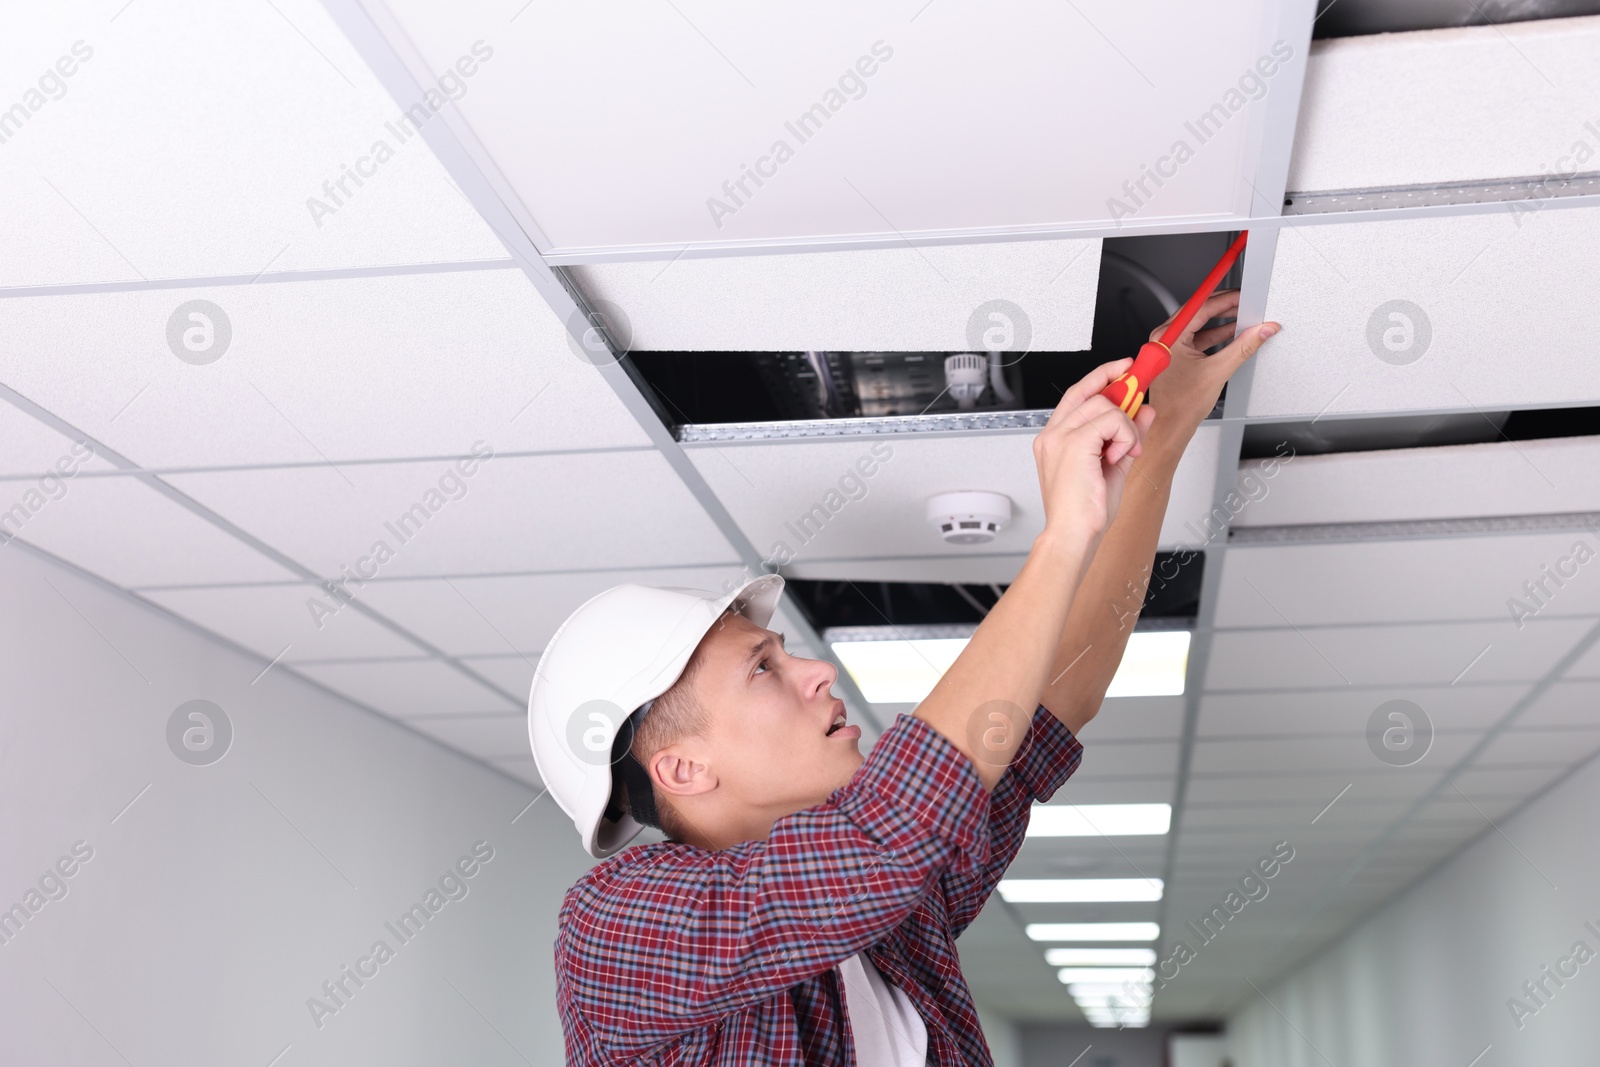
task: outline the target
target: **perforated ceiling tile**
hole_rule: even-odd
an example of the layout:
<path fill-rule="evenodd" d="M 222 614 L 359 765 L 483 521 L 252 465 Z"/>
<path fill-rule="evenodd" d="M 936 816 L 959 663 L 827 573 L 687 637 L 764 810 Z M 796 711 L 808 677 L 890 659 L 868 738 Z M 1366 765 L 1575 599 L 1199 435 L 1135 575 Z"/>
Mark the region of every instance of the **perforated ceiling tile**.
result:
<path fill-rule="evenodd" d="M 505 773 L 542 791 L 544 784 L 538 775 L 537 766 L 530 753 L 527 757 L 503 757 L 491 759 L 490 764 Z"/>
<path fill-rule="evenodd" d="M 1312 44 L 1288 185 L 1291 190 L 1349 189 L 1507 177 L 1597 169 L 1588 163 L 1600 150 L 1594 101 L 1600 98 L 1600 16 L 1329 39 Z"/>
<path fill-rule="evenodd" d="M 1276 803 L 1282 801 L 1300 801 L 1309 796 L 1321 796 L 1326 805 L 1348 784 L 1356 796 L 1413 796 L 1435 783 L 1442 774 L 1442 767 L 1434 769 L 1426 763 L 1405 769 L 1413 774 L 1395 775 L 1391 767 L 1345 768 L 1339 773 L 1315 773 L 1291 774 L 1271 771 L 1242 775 L 1234 773 L 1194 774 L 1189 787 L 1188 800 L 1194 804 Z"/>
<path fill-rule="evenodd" d="M 1566 678 L 1595 678 L 1600 677 L 1600 643 L 1596 643 L 1580 656 L 1568 670 L 1566 674 Z"/>
<path fill-rule="evenodd" d="M 1178 739 L 1182 735 L 1185 700 L 1181 696 L 1111 698 L 1104 701 L 1099 711 L 1082 732 L 1085 743 L 1107 741 Z"/>
<path fill-rule="evenodd" d="M 633 348 L 643 350 L 702 350 L 979 351 L 989 329 L 1009 330 L 1010 342 L 1035 351 L 1072 351 L 1090 348 L 1102 243 L 1098 239 L 977 244 L 782 255 L 679 260 L 668 267 L 654 261 L 576 266 L 570 269 L 587 295 L 618 304 L 629 317 Z M 998 307 L 1002 318 L 990 319 L 988 304 L 1003 299 L 1022 312 Z"/>
<path fill-rule="evenodd" d="M 383 713 L 398 717 L 494 712 L 511 712 L 518 704 L 442 661 L 430 659 L 375 662 L 300 664 L 296 669 L 355 700 Z"/>
<path fill-rule="evenodd" d="M 1348 769 L 1356 772 L 1385 766 L 1370 749 L 1364 728 L 1358 728 L 1333 736 L 1324 735 L 1289 738 L 1250 738 L 1200 739 L 1195 743 L 1192 767 L 1194 771 L 1206 773 L 1257 772 L 1264 770 L 1332 772 Z M 1481 735 L 1475 733 L 1439 731 L 1435 736 L 1426 757 L 1450 766 L 1466 753 Z M 1315 800 L 1320 794 L 1313 791 L 1304 795 Z"/>
<path fill-rule="evenodd" d="M 199 467 L 465 455 L 480 441 L 499 452 L 648 445 L 648 438 L 593 366 L 573 354 L 563 328 L 522 273 L 509 270 L 144 292 L 38 297 L 0 301 L 0 327 L 14 340 L 0 357 L 0 381 L 146 468 Z M 204 364 L 187 362 L 184 337 L 213 346 Z"/>
<path fill-rule="evenodd" d="M 962 562 L 963 569 L 983 569 L 963 561 L 965 556 L 1025 556 L 1044 524 L 1031 433 L 927 437 L 904 436 L 689 447 L 687 453 L 753 544 L 769 559 L 811 569 L 824 560 L 894 559 L 901 567 L 926 566 L 929 579 L 957 580 L 942 569 L 944 559 Z M 1216 473 L 1217 429 L 1206 425 L 1196 434 L 1177 469 L 1161 540 L 1163 546 L 1200 540 L 1192 527 L 1205 523 Z M 935 494 L 955 490 L 982 490 L 1003 493 L 1012 500 L 1012 520 L 993 541 L 980 546 L 947 545 L 926 517 L 926 501 Z M 994 564 L 1007 581 L 1015 573 L 1016 561 L 1009 558 Z"/>
<path fill-rule="evenodd" d="M 0 196 L 7 205 L 7 238 L 0 246 L 0 286 L 230 275 L 252 277 L 259 272 L 506 258 L 504 248 L 451 183 L 432 154 L 315 0 L 282 0 L 257 7 L 207 6 L 194 9 L 153 5 L 132 17 L 88 18 L 76 7 L 38 5 L 14 12 L 0 46 L 0 68 L 14 71 L 17 95 L 49 68 L 72 70 L 36 109 L 26 102 L 10 112 Z M 138 166 L 107 166 L 110 159 L 137 160 Z"/>
<path fill-rule="evenodd" d="M 1549 688 L 1514 720 L 1516 728 L 1598 726 L 1600 721 L 1600 681 L 1557 683 Z"/>
<path fill-rule="evenodd" d="M 13 476 L 26 479 L 23 484 L 13 485 L 0 484 L 0 500 L 25 491 L 30 484 L 35 488 L 53 490 L 54 478 L 39 486 L 38 478 L 53 471 L 58 478 L 75 476 L 78 471 L 109 469 L 110 464 L 95 453 L 90 443 L 65 436 L 0 399 L 0 478 Z"/>
<path fill-rule="evenodd" d="M 1586 581 L 1585 570 L 1600 553 L 1600 533 L 1579 532 L 1277 546 L 1239 546 L 1225 554 L 1214 623 L 1221 628 L 1294 625 L 1479 619 L 1504 621 L 1513 635 L 1527 619 L 1600 614 L 1600 581 Z"/>
<path fill-rule="evenodd" d="M 432 716 L 407 719 L 409 725 L 459 750 L 483 759 L 501 759 L 531 755 L 527 713 L 513 712 L 508 714 Z"/>
<path fill-rule="evenodd" d="M 626 583 L 693 588 L 721 594 L 724 582 L 737 582 L 741 569 L 740 568 L 658 569 L 622 572 L 521 575 L 370 583 L 360 592 L 376 609 L 453 655 L 521 654 L 505 667 L 520 674 L 524 668 L 531 683 L 532 665 L 566 617 L 590 598 L 617 584 Z"/>
<path fill-rule="evenodd" d="M 1233 521 L 1237 527 L 1395 521 L 1600 511 L 1600 480 L 1592 475 L 1600 461 L 1600 437 L 1574 437 L 1301 456 L 1270 466 L 1272 459 L 1241 462 L 1237 491 L 1250 501 Z"/>
<path fill-rule="evenodd" d="M 0 482 L 0 529 L 121 586 L 292 580 L 295 575 L 137 479 L 123 476 L 101 477 L 82 476 L 45 485 L 32 481 Z"/>
<path fill-rule="evenodd" d="M 1600 723 L 1591 722 L 1588 726 L 1575 728 L 1551 727 L 1515 727 L 1496 736 L 1473 763 L 1477 767 L 1542 765 L 1569 766 L 1584 761 L 1600 750 Z"/>
<path fill-rule="evenodd" d="M 281 656 L 283 662 L 348 658 L 416 656 L 424 650 L 347 605 L 331 615 L 327 614 L 328 601 L 318 588 L 310 585 L 268 585 L 203 588 L 145 590 L 139 595 L 269 659 Z"/>
<path fill-rule="evenodd" d="M 621 21 L 581 6 L 539 8 L 539 33 L 492 33 L 495 54 L 458 104 L 473 132 L 555 250 L 572 253 L 647 245 L 665 249 L 668 260 L 685 246 L 872 234 L 891 239 L 933 231 L 988 230 L 1109 219 L 1108 197 L 1128 198 L 1124 183 L 1143 180 L 1145 195 L 1123 205 L 1140 219 L 1226 215 L 1242 207 L 1247 192 L 1238 181 L 1260 136 L 1269 91 L 1294 93 L 1301 74 L 1303 27 L 1279 28 L 1279 9 L 1255 0 L 1237 0 L 1205 10 L 1172 7 L 1153 23 L 1125 5 L 1089 0 L 1078 10 L 1038 4 L 950 10 L 933 22 L 871 6 L 783 4 L 761 10 L 720 2 L 685 12 L 642 4 Z M 430 71 L 446 68 L 467 43 L 506 22 L 505 10 L 488 0 L 446 5 L 404 0 L 383 5 L 400 24 L 400 49 L 420 51 Z M 611 77 L 595 79 L 592 57 L 555 42 L 604 40 Z M 1004 61 L 977 62 L 974 42 L 1005 40 Z M 529 109 L 527 101 L 559 98 L 562 108 Z M 1040 136 L 1039 114 L 1055 114 L 1050 135 Z M 1160 186 L 1144 176 L 1154 166 L 1167 174 Z"/>
<path fill-rule="evenodd" d="M 461 661 L 494 684 L 506 691 L 526 697 L 530 691 L 538 660 L 538 653 L 530 653 L 526 655 L 462 656 Z"/>
<path fill-rule="evenodd" d="M 1285 326 L 1256 364 L 1247 411 L 1252 417 L 1299 416 L 1359 412 L 1497 409 L 1560 401 L 1572 405 L 1600 403 L 1600 365 L 1581 341 L 1590 334 L 1594 286 L 1593 249 L 1600 240 L 1600 208 L 1546 208 L 1514 216 L 1509 212 L 1293 227 L 1279 237 L 1265 314 Z M 1485 307 L 1514 309 L 1514 328 L 1486 328 Z M 1555 398 L 1550 384 L 1561 383 Z"/>
<path fill-rule="evenodd" d="M 1423 708 L 1439 730 L 1482 730 L 1497 722 L 1526 691 L 1526 684 L 1470 685 L 1464 682 L 1458 685 L 1410 688 L 1404 690 L 1339 688 L 1312 692 L 1207 694 L 1201 698 L 1197 730 L 1200 737 L 1241 738 L 1302 734 L 1363 732 L 1376 708 L 1393 699 L 1406 699 Z"/>
<path fill-rule="evenodd" d="M 456 463 L 434 460 L 400 464 L 367 464 L 171 475 L 174 485 L 321 575 L 383 578 L 654 565 L 677 561 L 686 565 L 736 559 L 733 550 L 661 456 L 653 451 L 528 457 L 496 456 L 480 462 L 464 477 Z"/>
<path fill-rule="evenodd" d="M 1095 743 L 1092 754 L 1085 742 L 1085 754 L 1078 773 L 1091 780 L 1126 777 L 1162 777 L 1176 774 L 1179 746 L 1176 741 L 1109 741 L 1103 740 Z"/>
<path fill-rule="evenodd" d="M 1541 676 L 1592 624 L 1580 620 L 1534 619 L 1519 632 L 1508 623 L 1478 623 L 1305 628 L 1264 631 L 1220 631 L 1214 635 L 1205 683 L 1208 690 L 1304 687 L 1327 688 L 1340 685 L 1445 684 L 1468 678 L 1478 682 L 1533 680 Z"/>

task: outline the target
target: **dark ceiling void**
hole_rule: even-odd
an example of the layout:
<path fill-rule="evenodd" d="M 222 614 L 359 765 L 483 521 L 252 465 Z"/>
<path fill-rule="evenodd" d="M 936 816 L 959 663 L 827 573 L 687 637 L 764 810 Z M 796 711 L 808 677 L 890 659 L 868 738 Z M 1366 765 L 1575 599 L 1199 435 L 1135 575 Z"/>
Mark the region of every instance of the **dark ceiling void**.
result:
<path fill-rule="evenodd" d="M 1312 455 L 1394 449 L 1600 435 L 1600 407 L 1562 408 L 1329 419 L 1248 425 L 1245 429 L 1240 459 L 1260 459 L 1281 453 L 1285 442 L 1299 455 Z"/>
<path fill-rule="evenodd" d="M 945 370 L 946 352 L 632 352 L 625 359 L 669 429 L 687 425 L 940 414 L 962 411 L 951 392 Z M 1067 388 L 1098 364 L 1130 356 L 1190 293 L 1228 246 L 1232 233 L 1193 233 L 1104 240 L 1090 351 L 1001 353 L 998 380 L 992 370 L 971 411 L 1041 410 L 1055 407 Z M 1224 287 L 1236 287 L 1242 262 L 1224 282 Z"/>
<path fill-rule="evenodd" d="M 978 624 L 1007 586 L 1003 585 L 903 582 L 807 580 L 787 579 L 785 596 L 819 632 L 833 627 L 854 626 L 913 626 Z M 1158 552 L 1152 564 L 1152 572 L 1139 621 L 1142 626 L 1168 626 L 1191 621 L 1198 612 L 1204 553 L 1178 553 Z"/>
<path fill-rule="evenodd" d="M 1343 37 L 1402 31 L 1499 24 L 1595 14 L 1600 13 L 1600 0 L 1319 0 L 1313 34 L 1315 38 Z"/>

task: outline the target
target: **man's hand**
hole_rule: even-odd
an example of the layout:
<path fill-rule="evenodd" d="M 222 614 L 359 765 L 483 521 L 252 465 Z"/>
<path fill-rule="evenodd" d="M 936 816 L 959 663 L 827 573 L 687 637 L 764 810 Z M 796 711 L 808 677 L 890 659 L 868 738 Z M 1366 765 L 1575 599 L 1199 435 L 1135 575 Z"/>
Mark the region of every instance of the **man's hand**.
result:
<path fill-rule="evenodd" d="M 1129 469 L 1142 450 L 1142 439 L 1155 417 L 1155 411 L 1145 406 L 1132 421 L 1100 392 L 1133 364 L 1129 358 L 1099 366 L 1067 390 L 1048 422 L 1034 440 L 1033 447 L 1044 506 L 1046 533 L 1091 549 L 1115 518 Z"/>
<path fill-rule="evenodd" d="M 1232 315 L 1238 308 L 1240 297 L 1238 289 L 1216 292 L 1206 303 L 1171 349 L 1171 364 L 1151 385 L 1148 399 L 1159 406 L 1163 414 L 1161 433 L 1186 445 L 1195 430 L 1214 407 L 1224 384 L 1280 327 L 1277 322 L 1266 322 L 1246 330 L 1228 346 L 1212 356 L 1203 355 L 1205 350 L 1232 336 L 1236 326 L 1232 321 L 1207 329 L 1196 328 L 1213 318 Z M 1155 341 L 1172 321 L 1171 316 L 1149 335 Z"/>

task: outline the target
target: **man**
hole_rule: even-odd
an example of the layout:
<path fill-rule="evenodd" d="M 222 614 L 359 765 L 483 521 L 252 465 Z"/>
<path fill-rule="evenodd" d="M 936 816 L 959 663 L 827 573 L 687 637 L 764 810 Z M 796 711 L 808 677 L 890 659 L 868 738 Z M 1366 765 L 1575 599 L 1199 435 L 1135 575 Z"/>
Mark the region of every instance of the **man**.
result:
<path fill-rule="evenodd" d="M 1140 609 L 1176 463 L 1228 378 L 1278 327 L 1266 322 L 1210 358 L 1202 352 L 1232 335 L 1232 324 L 1184 334 L 1148 405 L 1131 421 L 1098 393 L 1132 362 L 1104 364 L 1071 387 L 1033 443 L 1046 522 L 1024 565 L 957 660 L 912 715 L 900 716 L 863 759 L 828 663 L 790 656 L 767 626 L 783 579 L 762 575 L 727 597 L 631 585 L 606 590 L 569 616 L 542 656 L 530 698 L 530 733 L 541 776 L 596 858 L 604 858 L 564 897 L 555 952 L 559 1006 L 570 1065 L 992 1064 L 953 943 L 979 911 L 1022 844 L 1032 803 L 1049 800 L 1081 759 L 1077 733 L 1096 714 Z M 1213 296 L 1195 322 L 1233 313 L 1238 293 Z M 624 849 L 643 823 L 664 829 L 668 841 Z"/>

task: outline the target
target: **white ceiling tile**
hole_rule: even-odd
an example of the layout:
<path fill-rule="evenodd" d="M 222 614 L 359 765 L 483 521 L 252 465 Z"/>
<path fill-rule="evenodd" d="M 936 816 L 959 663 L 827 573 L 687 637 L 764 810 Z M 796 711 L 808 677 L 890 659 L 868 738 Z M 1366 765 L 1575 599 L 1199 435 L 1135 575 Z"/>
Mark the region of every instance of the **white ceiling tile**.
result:
<path fill-rule="evenodd" d="M 136 479 L 123 476 L 83 477 L 61 482 L 55 499 L 42 495 L 34 482 L 0 482 L 0 504 L 10 508 L 2 517 L 5 531 L 121 586 L 288 580 L 295 576 L 245 544 Z M 18 512 L 19 506 L 27 514 L 24 521 Z"/>
<path fill-rule="evenodd" d="M 0 302 L 0 327 L 17 342 L 0 355 L 0 380 L 85 433 L 147 468 L 204 467 L 468 455 L 478 443 L 498 454 L 537 450 L 648 446 L 648 437 L 596 369 L 569 349 L 564 329 L 520 271 L 502 270 L 245 286 L 20 298 Z M 195 298 L 215 303 L 232 331 L 228 346 L 214 363 L 195 365 L 178 358 L 168 342 L 169 320 Z M 32 354 L 43 348 L 55 354 L 48 360 Z"/>
<path fill-rule="evenodd" d="M 1581 655 L 1565 674 L 1567 678 L 1589 678 L 1600 677 L 1600 642 L 1597 642 Z"/>
<path fill-rule="evenodd" d="M 1486 26 L 1334 38 L 1312 44 L 1289 179 L 1290 190 L 1349 189 L 1536 175 L 1550 171 L 1574 169 L 1569 155 L 1594 116 L 1591 103 L 1600 96 L 1600 17 L 1511 22 Z M 1597 147 L 1596 135 L 1589 134 L 1590 152 Z"/>
<path fill-rule="evenodd" d="M 1172 778 L 1146 777 L 1122 779 L 1111 777 L 1095 777 L 1074 774 L 1051 801 L 1055 803 L 1081 804 L 1100 803 L 1171 803 L 1176 781 Z"/>
<path fill-rule="evenodd" d="M 1084 727 L 1082 737 L 1086 745 L 1104 741 L 1177 740 L 1182 734 L 1185 701 L 1184 697 L 1127 697 L 1106 699 L 1094 719 Z"/>
<path fill-rule="evenodd" d="M 1196 739 L 1191 766 L 1196 773 L 1247 772 L 1266 768 L 1289 771 L 1347 772 L 1358 773 L 1386 766 L 1369 747 L 1365 729 L 1334 736 L 1254 739 L 1250 738 Z M 1431 746 L 1420 759 L 1449 767 L 1463 757 L 1481 735 L 1474 733 L 1440 733 L 1435 734 Z"/>
<path fill-rule="evenodd" d="M 1467 676 L 1476 682 L 1532 680 L 1541 676 L 1592 624 L 1581 620 L 1534 619 L 1518 630 L 1509 621 L 1459 624 L 1338 626 L 1264 631 L 1219 631 L 1214 635 L 1205 684 L 1208 690 L 1401 684 L 1450 684 Z"/>
<path fill-rule="evenodd" d="M 1544 727 L 1521 728 L 1514 727 L 1496 736 L 1474 762 L 1475 767 L 1534 765 L 1568 766 L 1585 760 L 1600 750 L 1600 716 L 1588 726 L 1576 728 Z"/>
<path fill-rule="evenodd" d="M 462 656 L 461 661 L 494 684 L 511 693 L 527 695 L 530 691 L 538 659 L 537 654 L 524 655 Z"/>
<path fill-rule="evenodd" d="M 543 789 L 543 783 L 538 774 L 536 763 L 531 755 L 524 757 L 506 757 L 490 759 L 490 763 L 495 767 L 512 776 L 536 788 Z M 551 801 L 549 808 L 542 812 L 542 816 L 548 818 L 564 818 L 559 809 Z"/>
<path fill-rule="evenodd" d="M 763 557 L 781 563 L 793 560 L 788 570 L 810 576 L 828 560 L 895 560 L 889 566 L 919 570 L 921 580 L 956 580 L 971 573 L 967 548 L 978 547 L 984 557 L 1005 555 L 1002 581 L 1014 574 L 1018 555 L 1025 557 L 1044 525 L 1031 433 L 989 433 L 953 436 L 800 440 L 763 444 L 693 446 L 686 452 Z M 1012 521 L 992 543 L 980 546 L 947 545 L 925 515 L 929 497 L 951 490 L 982 490 L 1003 493 L 1012 500 Z M 1219 431 L 1208 424 L 1198 431 L 1178 467 L 1161 540 L 1168 546 L 1194 536 L 1183 523 L 1203 520 L 1211 505 Z M 945 560 L 955 561 L 960 574 L 943 571 Z"/>
<path fill-rule="evenodd" d="M 395 717 L 454 715 L 493 711 L 507 712 L 518 704 L 437 658 L 375 662 L 298 664 L 295 669 L 360 703 Z"/>
<path fill-rule="evenodd" d="M 500 759 L 530 754 L 530 745 L 527 716 L 524 711 L 499 714 L 470 714 L 409 718 L 407 724 L 455 748 L 483 759 Z"/>
<path fill-rule="evenodd" d="M 1234 526 L 1245 527 L 1541 514 L 1600 510 L 1600 480 L 1592 476 L 1600 460 L 1600 438 L 1574 437 L 1301 456 L 1285 462 L 1268 459 L 1241 462 L 1237 491 L 1251 501 L 1236 517 Z"/>
<path fill-rule="evenodd" d="M 1201 697 L 1197 734 L 1201 737 L 1254 737 L 1310 734 L 1362 732 L 1378 706 L 1398 697 L 1413 702 L 1426 713 L 1438 731 L 1483 730 L 1496 723 L 1527 690 L 1526 684 L 1468 686 L 1464 685 L 1408 688 L 1403 693 L 1393 689 L 1368 690 L 1343 687 L 1312 692 L 1207 694 Z"/>
<path fill-rule="evenodd" d="M 88 26 L 77 8 L 41 5 L 12 18 L 0 50 L 0 68 L 22 70 L 47 67 L 68 53 L 81 59 L 59 99 L 49 100 L 8 138 L 0 194 L 7 206 L 7 239 L 0 247 L 0 286 L 232 275 L 251 277 L 261 272 L 505 258 L 504 248 L 450 181 L 420 136 L 400 137 L 400 112 L 316 0 L 283 0 L 251 8 L 151 6 Z M 315 196 L 335 209 L 318 220 L 307 201 Z M 353 166 L 371 174 L 360 185 L 344 176 Z M 324 191 L 324 183 L 344 180 L 344 193 Z M 138 160 L 138 166 L 107 165 L 107 160 Z"/>
<path fill-rule="evenodd" d="M 1223 217 L 1244 206 L 1238 175 L 1261 132 L 1267 108 L 1249 105 L 1238 85 L 1269 49 L 1292 64 L 1264 56 L 1274 80 L 1246 84 L 1258 101 L 1272 84 L 1288 86 L 1301 76 L 1301 39 L 1278 27 L 1277 9 L 1256 0 L 1243 0 L 1204 12 L 1176 6 L 1154 24 L 1132 9 L 1095 0 L 1080 15 L 1044 4 L 953 11 L 913 26 L 872 6 L 787 4 L 759 10 L 723 3 L 698 8 L 692 22 L 667 8 L 641 7 L 621 22 L 582 6 L 541 9 L 539 33 L 494 35 L 495 52 L 458 105 L 492 161 L 556 251 L 596 251 L 643 245 L 666 248 L 665 260 L 685 246 L 870 234 L 889 239 L 935 231 L 995 230 L 1108 219 L 1108 195 L 1126 196 L 1124 182 L 1143 182 L 1145 195 L 1123 209 L 1142 218 Z M 402 0 L 389 4 L 421 71 L 446 69 L 472 40 L 507 17 L 489 0 L 448 5 Z M 554 42 L 604 39 L 612 78 L 594 79 L 591 58 Z M 981 77 L 953 79 L 950 71 L 973 66 L 975 42 L 1005 40 L 1005 50 L 983 56 Z M 1218 111 L 1196 136 L 1185 126 L 1215 102 Z M 1039 136 L 1040 108 L 1058 115 L 1052 136 Z M 1157 187 L 1145 175 L 1152 163 L 1175 170 Z M 709 207 L 711 198 L 727 198 L 734 214 L 719 217 Z M 559 98 L 563 107 L 529 110 L 526 101 Z M 1178 138 L 1188 143 L 1179 170 L 1171 158 Z M 1182 80 L 1142 74 L 1182 69 Z M 1130 70 L 1127 43 L 1136 41 L 1137 67 Z M 743 175 L 767 170 L 760 187 Z M 731 198 L 724 183 L 746 182 Z"/>
<path fill-rule="evenodd" d="M 403 657 L 416 655 L 423 650 L 346 604 L 331 616 L 323 613 L 328 601 L 320 588 L 307 584 L 145 590 L 139 595 L 189 620 L 270 659 L 282 655 L 283 662 L 371 657 Z"/>
<path fill-rule="evenodd" d="M 1244 775 L 1233 773 L 1194 773 L 1189 784 L 1186 802 L 1194 804 L 1278 803 L 1282 802 L 1309 803 L 1320 797 L 1321 802 L 1312 812 L 1313 816 L 1349 786 L 1349 791 L 1337 802 L 1342 805 L 1345 799 L 1413 797 L 1436 782 L 1445 769 L 1442 764 L 1427 760 L 1404 770 L 1404 774 L 1394 773 L 1396 769 L 1358 766 L 1336 770 Z"/>
<path fill-rule="evenodd" d="M 1519 728 L 1565 726 L 1571 727 L 1600 725 L 1600 680 L 1554 684 L 1542 694 L 1516 718 L 1513 725 Z"/>
<path fill-rule="evenodd" d="M 1530 796 L 1542 790 L 1567 772 L 1570 767 L 1548 765 L 1544 766 L 1521 766 L 1469 767 L 1455 776 L 1452 782 L 1469 796 L 1476 798 L 1484 796 Z"/>
<path fill-rule="evenodd" d="M 1502 620 L 1513 635 L 1526 619 L 1600 614 L 1600 580 L 1585 580 L 1585 566 L 1600 567 L 1600 535 L 1583 532 L 1320 544 L 1236 546 L 1225 554 L 1216 610 L 1218 628 L 1294 625 L 1479 619 Z"/>
<path fill-rule="evenodd" d="M 1264 315 L 1285 325 L 1256 363 L 1246 413 L 1255 418 L 1364 412 L 1493 409 L 1551 402 L 1550 382 L 1560 382 L 1560 401 L 1574 405 L 1600 402 L 1600 367 L 1585 347 L 1593 307 L 1592 250 L 1600 240 L 1600 208 L 1548 208 L 1528 218 L 1501 212 L 1386 221 L 1357 221 L 1290 228 L 1280 236 Z M 1484 326 L 1485 307 L 1516 308 L 1514 333 Z M 1386 329 L 1399 330 L 1390 339 L 1405 349 L 1391 353 L 1383 339 Z"/>
<path fill-rule="evenodd" d="M 529 681 L 540 653 L 566 617 L 584 602 L 611 586 L 624 583 L 697 588 L 720 594 L 725 582 L 737 582 L 741 568 L 672 569 L 564 574 L 522 575 L 370 583 L 361 592 L 373 607 L 451 655 L 521 654 L 507 669 L 517 674 L 526 669 Z"/>
<path fill-rule="evenodd" d="M 173 484 L 301 563 L 332 579 L 345 567 L 385 578 L 577 568 L 647 566 L 676 561 L 689 565 L 736 559 L 732 548 L 660 455 L 652 451 L 554 456 L 497 456 L 478 465 L 470 477 L 461 478 L 454 464 L 443 461 L 251 470 L 170 475 Z M 392 556 L 379 563 L 380 542 Z M 403 527 L 398 524 L 407 513 L 418 517 Z M 414 508 L 434 509 L 425 520 Z"/>
<path fill-rule="evenodd" d="M 1094 741 L 1085 739 L 1080 774 L 1091 775 L 1096 779 L 1103 777 L 1163 777 L 1176 774 L 1179 746 L 1177 742 L 1151 741 L 1121 742 L 1117 741 Z"/>
<path fill-rule="evenodd" d="M 18 497 L 30 487 L 54 490 L 53 481 L 42 487 L 38 484 L 39 477 L 52 472 L 59 478 L 73 478 L 77 472 L 110 469 L 112 465 L 96 453 L 91 443 L 67 437 L 11 405 L 0 400 L 0 477 L 25 476 L 26 480 L 14 485 L 0 484 L 0 500 Z"/>
<path fill-rule="evenodd" d="M 658 262 L 631 262 L 575 266 L 570 269 L 587 295 L 619 305 L 631 326 L 631 347 L 638 350 L 737 351 L 810 350 L 849 351 L 980 351 L 984 332 L 995 326 L 1009 330 L 1020 351 L 1078 351 L 1090 348 L 1099 272 L 1099 239 L 957 245 L 680 260 L 666 269 Z M 1007 311 L 1005 321 L 991 321 L 984 306 L 1001 298 L 1022 312 Z"/>

